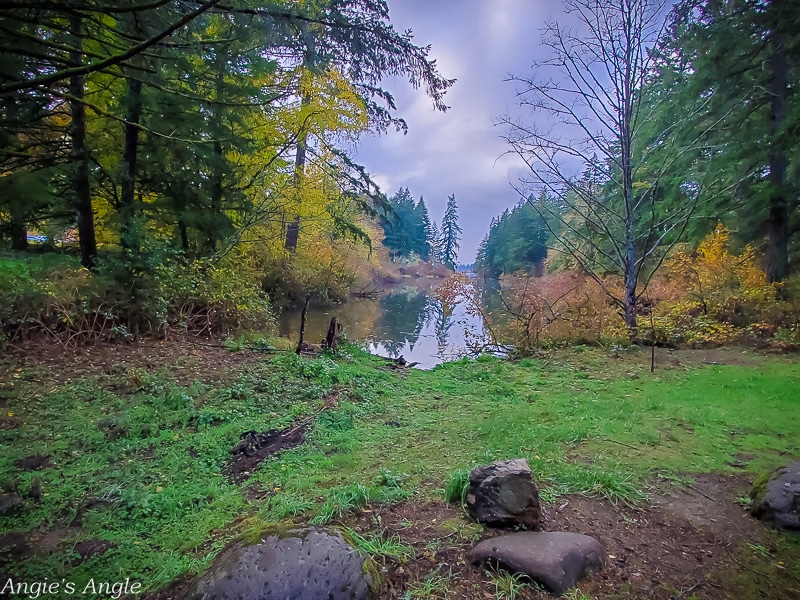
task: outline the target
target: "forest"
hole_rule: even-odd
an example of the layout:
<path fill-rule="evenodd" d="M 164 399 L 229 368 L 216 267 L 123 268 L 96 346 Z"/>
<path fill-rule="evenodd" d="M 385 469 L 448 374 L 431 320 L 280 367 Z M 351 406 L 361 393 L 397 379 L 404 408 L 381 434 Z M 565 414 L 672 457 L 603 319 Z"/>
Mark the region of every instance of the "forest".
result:
<path fill-rule="evenodd" d="M 456 269 L 461 231 L 454 193 L 437 225 L 422 197 L 415 201 L 406 186 L 389 198 L 349 150 L 365 132 L 407 128 L 382 80 L 396 75 L 425 90 L 435 110 L 446 111 L 445 94 L 452 84 L 409 34 L 394 30 L 384 1 L 336 1 L 319 3 L 267 2 L 262 5 L 177 2 L 96 6 L 49 4 L 2 8 L 0 231 L 7 249 L 0 272 L 4 335 L 130 336 L 175 327 L 221 332 L 270 328 L 275 305 L 294 304 L 310 293 L 321 302 L 339 302 L 404 263 L 423 261 Z M 534 76 L 515 75 L 520 106 L 531 110 L 529 121 L 499 115 L 508 146 L 530 169 L 515 186 L 521 202 L 494 218 L 476 256 L 476 270 L 507 288 L 496 319 L 513 325 L 510 338 L 520 347 L 564 338 L 558 326 L 577 321 L 584 340 L 616 339 L 691 342 L 694 324 L 724 344 L 752 325 L 749 337 L 797 342 L 798 134 L 798 16 L 789 3 L 709 2 L 645 3 L 626 10 L 575 3 L 577 17 L 591 34 L 586 40 L 554 22 L 544 31 L 543 44 L 550 52 Z M 563 122 L 563 130 L 546 133 L 536 124 L 544 118 Z M 652 317 L 648 335 L 639 334 L 639 316 Z"/>
<path fill-rule="evenodd" d="M 446 110 L 442 97 L 452 82 L 441 76 L 426 50 L 392 27 L 385 2 L 370 0 L 316 3 L 125 2 L 107 5 L 62 3 L 1 8 L 2 38 L 0 219 L 5 247 L 22 254 L 5 256 L 0 272 L 5 329 L 12 334 L 32 323 L 46 331 L 96 329 L 133 334 L 201 323 L 215 332 L 269 326 L 269 301 L 290 301 L 309 293 L 328 301 L 341 299 L 378 268 L 382 227 L 398 216 L 363 167 L 352 161 L 346 149 L 366 131 L 402 130 L 407 126 L 396 113 L 391 93 L 381 87 L 381 79 L 396 75 L 425 90 L 435 109 Z"/>
<path fill-rule="evenodd" d="M 0 126 L 0 233 L 6 248 L 0 271 L 3 335 L 129 336 L 177 327 L 218 333 L 272 327 L 274 306 L 296 303 L 310 293 L 320 302 L 339 302 L 405 263 L 421 260 L 456 269 L 461 233 L 454 193 L 439 224 L 405 187 L 389 198 L 349 150 L 365 132 L 407 128 L 382 80 L 396 75 L 425 90 L 435 110 L 446 111 L 445 94 L 452 84 L 409 34 L 394 30 L 384 1 L 338 1 L 318 3 L 274 2 L 237 4 L 170 2 L 100 6 L 48 4 L 2 8 L 3 45 Z M 694 325 L 725 343 L 752 325 L 749 337 L 797 342 L 798 134 L 798 16 L 789 3 L 708 2 L 644 3 L 625 13 L 576 3 L 577 15 L 593 35 L 583 40 L 555 22 L 543 34 L 551 56 L 536 65 L 538 76 L 515 75 L 520 105 L 531 110 L 530 121 L 498 116 L 509 147 L 530 169 L 516 184 L 521 202 L 494 218 L 476 256 L 476 270 L 507 288 L 496 319 L 513 325 L 508 336 L 523 349 L 535 338 L 560 339 L 559 324 L 579 322 L 583 340 L 619 339 L 690 342 Z M 535 124 L 544 117 L 561 121 L 565 129 L 546 134 Z M 639 333 L 637 316 L 654 314 L 649 335 Z M 599 27 L 605 9 L 612 19 Z"/>

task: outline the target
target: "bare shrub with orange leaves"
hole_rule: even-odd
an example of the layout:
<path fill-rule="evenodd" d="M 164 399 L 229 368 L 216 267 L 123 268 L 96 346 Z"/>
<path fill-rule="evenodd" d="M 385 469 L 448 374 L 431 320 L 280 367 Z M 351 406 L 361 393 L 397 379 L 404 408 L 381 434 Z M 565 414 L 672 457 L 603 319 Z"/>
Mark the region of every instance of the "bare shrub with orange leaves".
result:
<path fill-rule="evenodd" d="M 563 271 L 539 278 L 521 274 L 502 277 L 502 289 L 475 288 L 468 277 L 456 273 L 436 289 L 436 297 L 445 305 L 452 304 L 459 297 L 466 299 L 467 310 L 473 314 L 482 316 L 494 342 L 499 345 L 512 345 L 518 355 L 529 354 L 537 348 L 566 343 L 598 343 L 604 341 L 623 343 L 627 338 L 627 331 L 616 309 L 600 286 L 588 276 L 577 271 Z"/>
<path fill-rule="evenodd" d="M 625 340 L 627 334 L 618 312 L 602 289 L 593 279 L 578 271 L 560 271 L 540 278 L 524 276 L 512 276 L 503 278 L 504 291 L 499 295 L 506 311 L 511 317 L 508 324 L 516 346 L 520 352 L 524 353 L 538 347 L 564 343 L 597 343 L 609 337 L 616 341 Z"/>

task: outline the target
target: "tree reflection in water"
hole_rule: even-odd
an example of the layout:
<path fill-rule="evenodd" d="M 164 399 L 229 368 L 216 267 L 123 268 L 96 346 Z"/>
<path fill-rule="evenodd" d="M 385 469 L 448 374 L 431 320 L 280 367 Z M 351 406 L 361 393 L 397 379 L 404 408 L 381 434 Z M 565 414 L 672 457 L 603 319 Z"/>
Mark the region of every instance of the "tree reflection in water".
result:
<path fill-rule="evenodd" d="M 470 353 L 470 343 L 485 338 L 482 317 L 467 314 L 466 308 L 457 297 L 443 303 L 431 291 L 411 286 L 388 288 L 382 297 L 376 300 L 364 299 L 353 299 L 342 305 L 322 308 L 312 306 L 309 310 L 305 338 L 315 343 L 324 338 L 331 316 L 337 316 L 349 341 L 362 342 L 368 351 L 378 355 L 395 358 L 403 355 L 408 362 L 418 362 L 419 368 L 431 368 L 446 361 L 455 359 Z M 297 337 L 300 323 L 300 310 L 294 310 L 281 313 L 281 334 Z"/>

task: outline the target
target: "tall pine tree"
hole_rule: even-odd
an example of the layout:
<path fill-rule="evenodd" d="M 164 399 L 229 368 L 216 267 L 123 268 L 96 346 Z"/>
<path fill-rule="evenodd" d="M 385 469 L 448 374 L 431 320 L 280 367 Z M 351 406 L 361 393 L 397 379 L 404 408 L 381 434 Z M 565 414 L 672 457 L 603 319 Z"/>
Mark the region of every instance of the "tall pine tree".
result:
<path fill-rule="evenodd" d="M 459 243 L 462 230 L 458 222 L 457 206 L 454 193 L 448 197 L 445 213 L 442 221 L 441 232 L 441 243 L 442 261 L 444 265 L 451 269 L 455 270 L 458 258 Z"/>

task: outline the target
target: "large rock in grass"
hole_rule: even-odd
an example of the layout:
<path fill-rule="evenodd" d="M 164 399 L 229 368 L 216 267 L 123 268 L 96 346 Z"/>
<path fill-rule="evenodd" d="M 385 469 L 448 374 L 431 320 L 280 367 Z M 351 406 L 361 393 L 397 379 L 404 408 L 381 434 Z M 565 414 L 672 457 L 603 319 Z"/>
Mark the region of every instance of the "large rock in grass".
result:
<path fill-rule="evenodd" d="M 800 530 L 800 462 L 795 462 L 778 469 L 771 474 L 763 476 L 755 482 L 751 494 L 751 514 L 762 521 L 779 529 Z"/>
<path fill-rule="evenodd" d="M 519 526 L 527 528 L 535 528 L 541 522 L 541 512 L 538 489 L 533 481 L 531 470 L 525 459 L 513 459 L 502 461 L 497 461 L 488 465 L 477 467 L 471 471 L 469 478 L 469 487 L 466 499 L 467 511 L 479 522 L 498 527 L 510 527 Z"/>
<path fill-rule="evenodd" d="M 0 494 L 0 516 L 11 512 L 24 504 L 21 496 L 16 493 L 12 493 L 8 494 Z"/>
<path fill-rule="evenodd" d="M 347 543 L 339 532 L 315 528 L 308 528 L 268 536 L 259 543 L 248 546 L 237 545 L 223 552 L 208 571 L 193 587 L 186 596 L 186 600 L 371 600 L 376 597 L 373 590 L 378 584 L 370 573 L 374 571 L 372 564 Z"/>
<path fill-rule="evenodd" d="M 468 553 L 467 558 L 474 563 L 491 562 L 499 565 L 513 572 L 522 573 L 542 584 L 550 591 L 560 595 L 577 584 L 578 579 L 593 571 L 602 569 L 607 555 L 603 547 L 595 538 L 580 534 L 564 532 L 519 532 L 482 541 Z"/>

